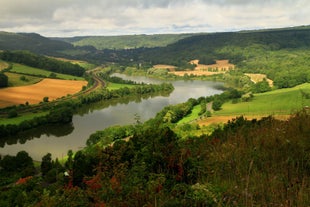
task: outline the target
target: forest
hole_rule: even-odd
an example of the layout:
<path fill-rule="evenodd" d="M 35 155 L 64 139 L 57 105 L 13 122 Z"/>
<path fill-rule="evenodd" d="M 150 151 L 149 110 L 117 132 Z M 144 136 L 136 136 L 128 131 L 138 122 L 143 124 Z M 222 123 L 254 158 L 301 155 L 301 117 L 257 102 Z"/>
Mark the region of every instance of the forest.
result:
<path fill-rule="evenodd" d="M 172 124 L 164 121 L 167 109 L 158 113 L 156 117 L 144 123 L 137 122 L 134 126 L 113 127 L 90 137 L 87 148 L 75 153 L 68 151 L 68 157 L 64 163 L 60 163 L 59 159 L 53 160 L 50 152 L 43 156 L 40 165 L 36 168 L 30 156 L 25 152 L 20 152 L 15 156 L 5 156 L 1 158 L 1 206 L 7 206 L 183 206 L 253 206 L 257 205 L 276 206 L 308 206 L 310 202 L 309 191 L 309 170 L 310 166 L 309 139 L 309 114 L 305 111 L 301 111 L 293 115 L 286 121 L 279 121 L 270 116 L 262 119 L 249 121 L 242 117 L 237 117 L 207 136 L 180 138 L 173 128 Z M 9 185 L 10 181 L 20 177 L 24 177 L 13 185 Z M 183 107 L 192 105 L 196 100 L 189 100 Z M 113 140 L 114 144 L 106 143 L 106 139 Z M 38 170 L 42 173 L 39 177 Z M 9 172 L 10 176 L 6 178 Z"/>

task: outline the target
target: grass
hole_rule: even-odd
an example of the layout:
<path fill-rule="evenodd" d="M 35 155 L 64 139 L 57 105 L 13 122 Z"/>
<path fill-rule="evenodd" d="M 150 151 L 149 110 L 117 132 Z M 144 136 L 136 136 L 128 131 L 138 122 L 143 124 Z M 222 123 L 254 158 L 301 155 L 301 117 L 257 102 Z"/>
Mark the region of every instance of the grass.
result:
<path fill-rule="evenodd" d="M 259 94 L 255 94 L 253 100 L 249 102 L 241 102 L 236 104 L 228 103 L 223 104 L 222 110 L 214 112 L 213 116 L 220 116 L 243 115 L 274 115 L 291 114 L 301 109 L 305 106 L 310 106 L 310 99 L 302 98 L 301 90 L 306 91 L 304 92 L 310 93 L 310 83 L 297 86 L 293 88 L 281 89 Z"/>
<path fill-rule="evenodd" d="M 178 125 L 188 123 L 195 120 L 195 119 L 199 118 L 199 115 L 198 115 L 201 110 L 201 106 L 200 105 L 196 105 L 192 110 L 192 112 L 182 119 L 177 123 Z"/>
<path fill-rule="evenodd" d="M 128 84 L 113 83 L 109 82 L 107 85 L 107 89 L 112 90 L 118 90 L 118 89 L 127 87 L 130 88 L 134 87 L 134 85 Z"/>
<path fill-rule="evenodd" d="M 13 64 L 13 69 L 12 67 L 11 72 L 19 73 L 23 74 L 34 75 L 38 76 L 49 77 L 52 72 L 50 71 L 45 70 L 31 67 L 19 64 Z M 68 80 L 83 80 L 85 79 L 81 77 L 77 77 L 75 76 L 69 75 L 57 73 L 55 73 L 57 78 Z"/>
<path fill-rule="evenodd" d="M 2 71 L 2 70 L 7 68 L 9 65 L 7 62 L 0 60 L 0 71 Z"/>
<path fill-rule="evenodd" d="M 282 115 L 289 115 L 301 110 L 304 106 L 310 106 L 310 99 L 302 98 L 301 90 L 309 94 L 310 94 L 310 83 L 306 83 L 293 88 L 281 89 L 259 94 L 255 94 L 254 99 L 249 102 L 241 102 L 233 104 L 232 102 L 224 103 L 221 110 L 213 112 L 212 117 L 206 119 L 208 123 L 213 121 L 216 123 L 225 122 L 231 118 L 242 115 L 252 117 L 259 117 L 273 115 L 279 115 L 279 117 L 286 117 Z M 200 118 L 198 114 L 200 110 L 200 105 L 196 105 L 193 109 L 191 113 L 179 121 L 177 124 L 180 125 L 192 122 Z M 206 121 L 203 119 L 202 121 L 198 121 L 198 123 Z"/>
<path fill-rule="evenodd" d="M 42 80 L 42 78 L 34 76 L 24 75 L 14 73 L 10 73 L 8 72 L 4 74 L 8 76 L 9 83 L 9 87 L 23 86 L 30 85 L 34 84 Z M 23 75 L 26 79 L 25 80 L 21 80 L 20 77 L 22 77 Z"/>
<path fill-rule="evenodd" d="M 79 60 L 75 60 L 64 58 L 60 58 L 52 57 L 50 58 L 54 58 L 54 59 L 63 61 L 73 63 L 71 64 L 76 64 L 86 69 L 87 70 L 88 70 L 92 69 L 96 67 L 97 66 L 93 64 L 86 61 Z"/>
<path fill-rule="evenodd" d="M 50 112 L 40 112 L 36 113 L 32 113 L 24 114 L 22 116 L 18 116 L 14 118 L 0 118 L 0 125 L 4 125 L 13 124 L 17 125 L 26 120 L 30 120 L 36 117 L 38 117 L 43 116 L 48 114 Z"/>

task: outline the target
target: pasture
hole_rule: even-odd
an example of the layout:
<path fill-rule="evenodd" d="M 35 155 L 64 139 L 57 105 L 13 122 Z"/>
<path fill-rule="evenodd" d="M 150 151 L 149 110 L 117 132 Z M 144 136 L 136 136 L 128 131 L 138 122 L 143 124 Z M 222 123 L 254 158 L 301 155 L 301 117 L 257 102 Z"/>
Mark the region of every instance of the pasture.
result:
<path fill-rule="evenodd" d="M 310 83 L 306 83 L 295 87 L 294 88 L 280 89 L 264 93 L 255 94 L 253 100 L 249 102 L 244 102 L 234 103 L 228 102 L 223 104 L 221 111 L 215 111 L 212 113 L 212 117 L 200 117 L 198 114 L 200 110 L 200 106 L 198 105 L 194 107 L 191 113 L 178 122 L 178 124 L 182 124 L 197 120 L 198 125 L 209 125 L 215 123 L 224 123 L 232 119 L 242 115 L 243 116 L 250 120 L 255 118 L 257 119 L 271 115 L 278 119 L 285 120 L 292 114 L 303 109 L 305 107 L 310 106 L 310 99 L 302 95 L 301 91 L 310 94 Z"/>
<path fill-rule="evenodd" d="M 295 87 L 294 88 L 280 89 L 264 93 L 254 94 L 254 99 L 249 102 L 242 102 L 234 104 L 232 103 L 226 103 L 222 105 L 222 110 L 214 112 L 214 116 L 238 116 L 243 115 L 254 116 L 258 115 L 262 116 L 267 115 L 290 115 L 306 106 L 310 106 L 310 100 L 302 96 L 301 90 L 307 93 L 310 93 L 310 83 L 306 83 Z"/>
<path fill-rule="evenodd" d="M 0 107 L 4 107 L 13 105 L 24 104 L 27 102 L 30 104 L 36 104 L 42 101 L 44 97 L 49 97 L 49 101 L 51 101 L 61 97 L 66 96 L 69 94 L 74 94 L 82 90 L 82 87 L 87 85 L 87 81 L 74 81 L 68 80 L 48 79 L 44 79 L 38 83 L 32 85 L 16 87 L 12 87 L 0 89 Z"/>
<path fill-rule="evenodd" d="M 14 62 L 12 69 L 9 71 L 21 74 L 24 74 L 37 76 L 46 77 L 50 77 L 53 72 L 41 69 L 31 67 L 19 64 L 15 64 Z M 53 73 L 56 74 L 56 75 L 57 78 L 67 80 L 84 80 L 84 78 L 80 77 L 78 77 L 70 75 L 63 74 L 57 73 Z"/>

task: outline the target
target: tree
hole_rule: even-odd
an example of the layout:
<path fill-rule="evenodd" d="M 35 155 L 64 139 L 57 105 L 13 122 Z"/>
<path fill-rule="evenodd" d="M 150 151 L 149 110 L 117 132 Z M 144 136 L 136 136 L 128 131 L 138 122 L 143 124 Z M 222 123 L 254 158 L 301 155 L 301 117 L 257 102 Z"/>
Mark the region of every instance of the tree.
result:
<path fill-rule="evenodd" d="M 215 112 L 216 111 L 220 110 L 222 105 L 222 101 L 217 99 L 215 99 L 212 104 L 212 108 Z"/>
<path fill-rule="evenodd" d="M 8 85 L 8 78 L 4 73 L 0 73 L 0 88 L 3 87 L 7 87 Z"/>
<path fill-rule="evenodd" d="M 7 117 L 9 118 L 13 118 L 18 116 L 18 114 L 16 110 L 17 109 L 11 109 L 8 113 Z"/>
<path fill-rule="evenodd" d="M 257 82 L 254 86 L 253 85 L 252 92 L 257 93 L 263 93 L 271 90 L 271 86 L 270 88 L 269 84 L 265 78 L 263 81 Z"/>
<path fill-rule="evenodd" d="M 44 97 L 43 100 L 43 102 L 48 102 L 49 100 L 48 101 L 49 97 Z"/>
<path fill-rule="evenodd" d="M 23 75 L 22 77 L 21 75 L 19 79 L 22 81 L 28 81 L 28 79 Z"/>
<path fill-rule="evenodd" d="M 51 155 L 52 157 L 51 153 L 47 153 L 46 155 L 42 157 L 41 168 L 42 176 L 44 176 L 51 170 L 53 165 L 52 164 L 52 160 Z"/>

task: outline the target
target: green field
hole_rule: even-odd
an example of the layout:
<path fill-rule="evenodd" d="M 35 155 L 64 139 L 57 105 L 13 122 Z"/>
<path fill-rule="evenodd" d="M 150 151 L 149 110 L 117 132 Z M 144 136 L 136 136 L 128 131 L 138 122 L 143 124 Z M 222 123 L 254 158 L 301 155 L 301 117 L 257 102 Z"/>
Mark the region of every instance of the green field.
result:
<path fill-rule="evenodd" d="M 201 110 L 201 106 L 200 105 L 196 105 L 192 110 L 192 112 L 188 115 L 186 116 L 177 123 L 180 124 L 188 123 L 195 120 L 195 119 L 199 118 L 199 115 L 198 115 Z"/>
<path fill-rule="evenodd" d="M 42 78 L 34 76 L 24 75 L 19 74 L 15 73 L 11 73 L 7 72 L 4 74 L 8 76 L 9 86 L 10 87 L 22 86 L 31 85 L 36 83 L 42 80 Z M 23 76 L 25 77 L 25 80 L 21 80 L 22 75 Z"/>
<path fill-rule="evenodd" d="M 7 68 L 9 65 L 7 62 L 0 60 L 0 71 Z"/>
<path fill-rule="evenodd" d="M 24 114 L 21 116 L 20 116 L 13 118 L 0 118 L 0 125 L 15 124 L 17 125 L 26 120 L 30 120 L 36 117 L 47 115 L 50 112 L 40 112 L 38 113 L 34 113 Z"/>
<path fill-rule="evenodd" d="M 246 115 L 281 115 L 283 114 L 288 115 L 300 110 L 306 106 L 310 106 L 310 99 L 302 96 L 301 90 L 309 94 L 310 94 L 310 83 L 306 83 L 293 88 L 281 89 L 259 94 L 254 94 L 254 99 L 249 102 L 241 102 L 236 104 L 228 103 L 223 104 L 222 110 L 214 112 L 213 116 Z"/>
<path fill-rule="evenodd" d="M 45 77 L 49 77 L 52 72 L 50 71 L 45 70 L 31 67 L 19 64 L 13 64 L 13 68 L 10 71 L 12 72 L 24 74 L 40 76 Z M 84 80 L 84 78 L 80 77 L 73 76 L 71 75 L 62 74 L 58 73 L 53 73 L 57 75 L 55 76 L 60 79 L 71 80 Z"/>
<path fill-rule="evenodd" d="M 126 88 L 124 87 L 130 88 L 134 87 L 134 85 L 128 84 L 113 83 L 109 82 L 107 85 L 107 89 L 112 90 L 117 90 L 121 88 Z"/>

